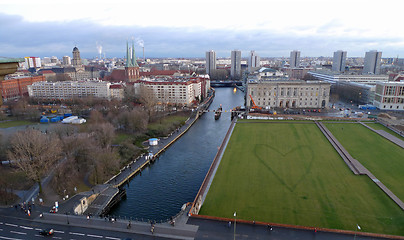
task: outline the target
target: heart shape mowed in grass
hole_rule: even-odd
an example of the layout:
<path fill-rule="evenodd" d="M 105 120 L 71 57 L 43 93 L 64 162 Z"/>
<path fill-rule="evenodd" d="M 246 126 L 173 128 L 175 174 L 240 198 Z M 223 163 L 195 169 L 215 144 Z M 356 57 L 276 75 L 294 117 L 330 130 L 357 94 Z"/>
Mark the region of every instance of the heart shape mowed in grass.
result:
<path fill-rule="evenodd" d="M 312 149 L 308 146 L 300 146 L 292 148 L 285 153 L 281 152 L 277 149 L 271 146 L 263 144 L 257 144 L 254 148 L 254 153 L 258 160 L 260 162 L 267 168 L 282 185 L 286 187 L 289 191 L 293 192 L 296 188 L 309 173 L 313 162 L 314 154 Z"/>

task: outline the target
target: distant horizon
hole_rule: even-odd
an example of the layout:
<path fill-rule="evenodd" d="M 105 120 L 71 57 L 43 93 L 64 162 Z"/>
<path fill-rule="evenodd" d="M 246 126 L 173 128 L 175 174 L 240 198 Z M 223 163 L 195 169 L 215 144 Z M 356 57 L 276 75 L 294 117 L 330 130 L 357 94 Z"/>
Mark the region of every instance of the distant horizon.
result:
<path fill-rule="evenodd" d="M 326 5 L 323 0 L 252 0 L 247 3 L 240 0 L 173 0 L 168 2 L 161 0 L 138 1 L 122 0 L 118 3 L 104 0 L 72 0 L 65 2 L 46 0 L 20 0 L 18 1 L 0 1 L 0 56 L 16 57 L 35 56 L 41 57 L 50 56 L 70 56 L 74 45 L 79 48 L 83 58 L 92 58 L 106 53 L 106 56 L 125 57 L 126 40 L 135 41 L 135 47 L 138 57 L 143 55 L 141 47 L 145 46 L 145 55 L 149 58 L 163 57 L 172 58 L 203 58 L 206 51 L 215 50 L 218 57 L 228 57 L 233 49 L 241 50 L 245 57 L 250 50 L 255 50 L 260 57 L 289 57 L 291 51 L 296 49 L 301 51 L 301 56 L 332 56 L 334 51 L 341 50 L 347 51 L 348 57 L 364 57 L 366 52 L 375 49 L 382 52 L 384 58 L 404 56 L 404 33 L 401 29 L 401 8 L 397 6 L 397 0 L 384 0 L 382 5 L 379 1 L 365 0 L 328 0 Z"/>

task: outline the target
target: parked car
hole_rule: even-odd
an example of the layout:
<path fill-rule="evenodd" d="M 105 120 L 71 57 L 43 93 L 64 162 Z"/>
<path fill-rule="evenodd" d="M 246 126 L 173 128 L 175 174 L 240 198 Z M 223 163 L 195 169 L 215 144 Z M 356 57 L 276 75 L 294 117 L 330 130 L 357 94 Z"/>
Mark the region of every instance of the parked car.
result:
<path fill-rule="evenodd" d="M 49 236 L 54 234 L 54 230 L 50 228 L 46 229 L 44 229 L 39 232 L 40 235 Z"/>

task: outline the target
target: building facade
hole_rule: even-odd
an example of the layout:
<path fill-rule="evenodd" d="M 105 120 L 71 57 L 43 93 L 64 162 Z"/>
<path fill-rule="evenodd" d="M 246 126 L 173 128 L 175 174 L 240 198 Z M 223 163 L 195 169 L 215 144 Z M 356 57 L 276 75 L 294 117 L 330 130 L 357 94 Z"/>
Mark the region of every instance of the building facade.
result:
<path fill-rule="evenodd" d="M 32 83 L 40 82 L 44 82 L 45 80 L 45 76 L 37 76 L 33 77 L 26 77 L 10 79 L 2 81 L 0 81 L 0 90 L 3 102 L 4 101 L 5 102 L 9 100 L 16 99 L 24 96 L 28 96 L 28 86 L 34 84 Z"/>
<path fill-rule="evenodd" d="M 252 50 L 250 53 L 248 60 L 248 70 L 250 73 L 254 71 L 255 69 L 260 67 L 260 57 L 256 52 Z"/>
<path fill-rule="evenodd" d="M 373 50 L 373 51 L 366 52 L 364 62 L 363 73 L 366 74 L 380 74 L 380 69 L 382 52 L 378 52 L 377 50 Z"/>
<path fill-rule="evenodd" d="M 335 52 L 334 53 L 333 58 L 332 71 L 339 72 L 345 72 L 346 61 L 347 53 L 346 51 L 339 50 Z"/>
<path fill-rule="evenodd" d="M 93 97 L 111 99 L 111 92 L 110 87 L 111 83 L 103 81 L 97 80 L 87 80 L 85 81 L 73 81 L 51 82 L 37 82 L 29 86 L 28 87 L 28 92 L 30 97 L 43 99 L 56 100 L 70 100 L 74 98 Z"/>
<path fill-rule="evenodd" d="M 140 95 L 146 95 L 154 100 L 158 104 L 169 104 L 186 106 L 191 105 L 194 101 L 201 100 L 207 96 L 210 88 L 210 82 L 209 78 L 199 77 L 184 78 L 168 77 L 163 78 L 145 78 L 136 82 L 134 85 L 135 89 L 135 94 Z"/>
<path fill-rule="evenodd" d="M 300 51 L 294 50 L 295 51 L 291 51 L 290 56 L 289 65 L 290 63 L 290 68 L 298 68 L 300 65 Z"/>
<path fill-rule="evenodd" d="M 397 110 L 404 111 L 404 82 L 384 82 L 380 83 L 377 83 L 376 86 L 374 105 L 381 110 Z"/>
<path fill-rule="evenodd" d="M 232 79 L 240 79 L 241 77 L 241 51 L 237 50 L 235 50 L 231 52 L 231 75 Z"/>
<path fill-rule="evenodd" d="M 269 81 L 264 81 L 248 82 L 247 87 L 247 109 L 253 106 L 252 99 L 257 106 L 264 108 L 327 108 L 329 103 L 330 89 L 330 84 L 325 82 L 319 81 L 288 80 L 287 80 L 273 80 Z"/>
<path fill-rule="evenodd" d="M 216 55 L 215 51 L 211 50 L 211 51 L 206 52 L 206 64 L 205 66 L 206 70 L 206 74 L 210 75 L 215 69 L 216 71 Z"/>

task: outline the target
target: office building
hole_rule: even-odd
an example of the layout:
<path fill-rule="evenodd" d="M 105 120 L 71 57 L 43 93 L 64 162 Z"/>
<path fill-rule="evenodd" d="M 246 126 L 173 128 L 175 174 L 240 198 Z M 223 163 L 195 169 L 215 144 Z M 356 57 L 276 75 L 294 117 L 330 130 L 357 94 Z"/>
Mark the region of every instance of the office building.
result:
<path fill-rule="evenodd" d="M 71 60 L 70 56 L 64 56 L 63 59 L 63 65 L 68 66 L 66 65 L 71 65 L 72 63 L 71 64 Z"/>
<path fill-rule="evenodd" d="M 206 74 L 210 75 L 215 69 L 216 71 L 216 55 L 215 51 L 211 50 L 211 51 L 206 52 L 206 66 L 205 64 L 206 70 Z"/>
<path fill-rule="evenodd" d="M 332 71 L 339 72 L 345 72 L 346 61 L 347 53 L 346 51 L 339 50 L 335 52 L 334 52 L 332 68 Z"/>
<path fill-rule="evenodd" d="M 404 109 L 404 82 L 381 82 L 376 84 L 375 99 L 373 104 L 378 108 L 381 110 L 399 110 L 403 111 Z"/>
<path fill-rule="evenodd" d="M 373 51 L 366 52 L 364 62 L 363 73 L 366 74 L 380 74 L 380 68 L 382 52 L 378 52 L 377 50 L 373 50 Z"/>
<path fill-rule="evenodd" d="M 248 61 L 248 70 L 250 73 L 256 70 L 256 68 L 259 68 L 260 66 L 260 59 L 259 55 L 257 55 L 255 51 L 252 50 L 250 53 Z"/>
<path fill-rule="evenodd" d="M 235 50 L 231 52 L 231 75 L 232 79 L 240 79 L 241 77 L 241 51 L 237 50 Z"/>
<path fill-rule="evenodd" d="M 290 68 L 298 68 L 300 64 L 300 51 L 294 50 L 295 51 L 291 51 L 290 56 L 289 65 L 290 63 Z"/>

